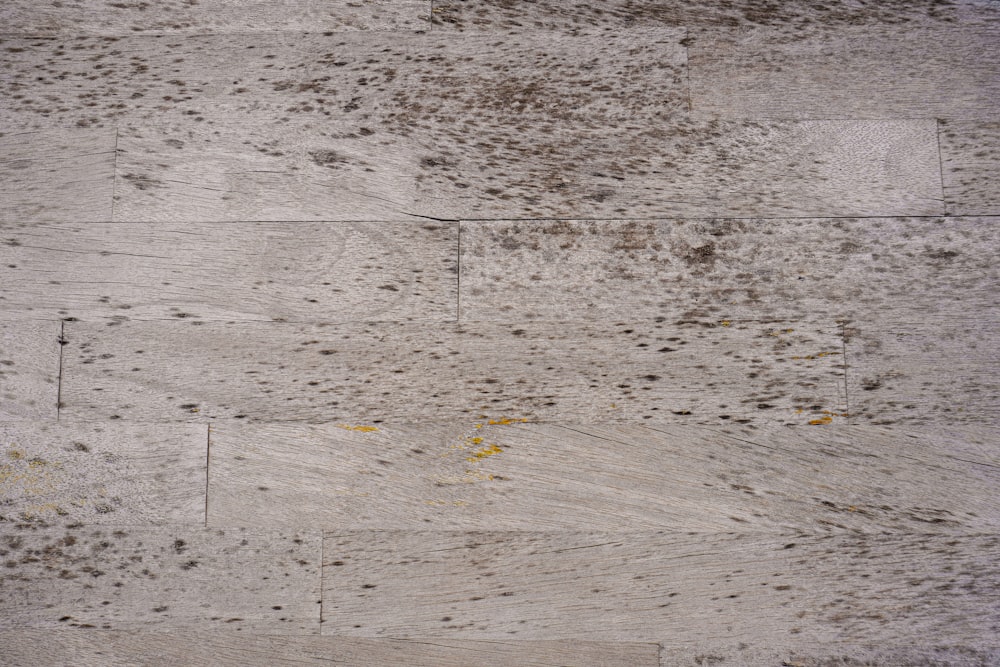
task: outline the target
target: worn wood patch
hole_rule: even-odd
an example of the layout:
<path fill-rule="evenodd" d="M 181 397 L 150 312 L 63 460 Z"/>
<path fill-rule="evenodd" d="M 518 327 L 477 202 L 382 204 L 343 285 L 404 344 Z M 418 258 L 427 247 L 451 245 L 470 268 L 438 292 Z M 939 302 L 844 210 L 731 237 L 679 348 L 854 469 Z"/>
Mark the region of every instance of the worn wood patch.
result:
<path fill-rule="evenodd" d="M 663 314 L 673 317 L 706 317 L 742 319 L 799 318 L 822 314 L 845 320 L 873 311 L 909 309 L 914 315 L 946 308 L 959 297 L 966 309 L 999 306 L 996 286 L 1000 280 L 995 260 L 1000 244 L 996 219 L 964 218 L 804 219 L 678 219 L 666 221 L 514 221 L 461 223 L 461 320 L 622 319 Z"/>
<path fill-rule="evenodd" d="M 846 328 L 848 374 L 848 396 L 852 421 L 859 423 L 924 425 L 929 424 L 971 424 L 996 425 L 1000 403 L 1000 385 L 994 373 L 1000 360 L 996 309 L 980 312 L 963 311 L 958 315 L 909 317 L 888 313 L 854 323 Z"/>
<path fill-rule="evenodd" d="M 993 119 L 1000 109 L 1000 24 L 926 30 L 893 27 L 859 28 L 842 26 L 824 35 L 803 37 L 795 27 L 746 30 L 710 30 L 694 36 L 689 58 L 692 109 L 737 118 L 970 118 Z"/>
<path fill-rule="evenodd" d="M 360 423 L 407 422 L 441 418 L 475 419 L 480 415 L 548 420 L 622 421 L 643 420 L 706 423 L 757 421 L 803 423 L 844 413 L 841 326 L 828 321 L 775 323 L 657 320 L 622 323 L 555 323 L 436 325 L 388 322 L 323 326 L 274 323 L 130 322 L 110 325 L 67 323 L 62 386 L 63 413 L 68 419 L 188 420 L 231 419 Z"/>
<path fill-rule="evenodd" d="M 101 630 L 47 630 L 0 631 L 5 663 L 11 667 L 35 667 L 40 664 L 71 664 L 81 667 L 130 667 L 137 664 L 153 666 L 204 664 L 238 667 L 289 663 L 311 665 L 331 665 L 405 667 L 465 667 L 484 664 L 500 667 L 589 667 L 596 665 L 611 667 L 658 667 L 658 645 L 650 643 L 575 641 L 478 641 L 439 639 L 433 641 L 342 637 L 256 635 L 236 632 L 186 632 L 182 634 Z"/>
<path fill-rule="evenodd" d="M 91 524 L 203 523 L 207 443 L 206 426 L 172 425 L 167 428 L 132 425 L 106 425 L 0 422 L 0 522 L 80 522 Z"/>
<path fill-rule="evenodd" d="M 1000 503 L 994 491 L 1000 483 L 1000 459 L 961 434 L 932 435 L 873 427 L 717 428 L 675 426 L 658 427 L 482 423 L 471 426 L 315 425 L 213 426 L 208 501 L 209 525 L 302 526 L 329 528 L 587 530 L 663 528 L 677 531 L 778 530 L 830 531 L 997 532 L 1000 527 Z"/>
<path fill-rule="evenodd" d="M 727 667 L 750 665 L 781 665 L 785 667 L 846 667 L 852 665 L 863 665 L 867 667 L 911 667 L 915 665 L 934 665 L 942 667 L 985 667 L 1000 661 L 1000 650 L 987 639 L 964 645 L 955 645 L 945 636 L 941 636 L 935 646 L 932 638 L 915 645 L 899 645 L 890 640 L 875 646 L 825 642 L 808 645 L 802 643 L 793 648 L 782 649 L 780 645 L 765 646 L 748 637 L 743 641 L 730 641 L 704 642 L 696 648 L 673 648 L 665 641 L 660 663 L 662 667 L 701 667 L 708 665 Z"/>
<path fill-rule="evenodd" d="M 29 220 L 35 222 L 81 222 L 110 221 L 114 181 L 115 129 L 92 129 L 74 128 L 37 131 L 0 131 L 0 221 L 15 220 Z"/>
<path fill-rule="evenodd" d="M 89 0 L 66 2 L 55 0 L 13 0 L 6 3 L 1 14 L 4 25 L 0 33 L 44 37 L 76 37 L 82 35 L 119 36 L 150 34 L 256 33 L 275 31 L 355 31 L 424 29 L 429 21 L 430 0 L 370 0 L 327 2 L 320 0 L 284 0 L 280 2 L 257 0 L 161 0 L 157 2 L 104 2 Z"/>
<path fill-rule="evenodd" d="M 0 576 L 0 628 L 82 628 L 159 630 L 189 628 L 259 631 L 274 634 L 319 633 L 320 542 L 317 534 L 264 532 L 243 529 L 215 530 L 187 527 L 96 527 L 75 523 L 62 527 L 31 524 L 0 524 L 0 550 L 5 566 Z"/>
<path fill-rule="evenodd" d="M 1000 148 L 1000 123 L 947 121 L 942 120 L 939 127 L 944 188 L 947 210 L 954 213 L 972 215 L 996 213 L 1000 210 Z"/>
<path fill-rule="evenodd" d="M 21 323 L 0 321 L 0 420 L 55 419 L 57 415 L 58 387 L 60 364 L 60 325 L 56 323 L 25 322 Z"/>
<path fill-rule="evenodd" d="M 109 319 L 114 321 L 152 319 L 335 321 L 390 319 L 455 320 L 457 296 L 457 224 L 426 221 L 422 223 L 349 223 L 327 224 L 295 223 L 214 224 L 208 223 L 140 225 L 102 224 L 72 225 L 0 224 L 0 236 L 8 243 L 0 246 L 0 306 L 10 318 Z"/>
<path fill-rule="evenodd" d="M 918 535 L 833 535 L 689 534 L 642 532 L 460 532 L 346 531 L 325 534 L 323 633 L 360 636 L 502 638 L 575 638 L 647 641 L 667 640 L 676 646 L 701 641 L 723 623 L 729 636 L 748 635 L 761 642 L 830 641 L 873 643 L 883 640 L 977 644 L 1000 622 L 1000 591 L 995 553 L 1000 543 L 996 535 L 944 536 Z"/>

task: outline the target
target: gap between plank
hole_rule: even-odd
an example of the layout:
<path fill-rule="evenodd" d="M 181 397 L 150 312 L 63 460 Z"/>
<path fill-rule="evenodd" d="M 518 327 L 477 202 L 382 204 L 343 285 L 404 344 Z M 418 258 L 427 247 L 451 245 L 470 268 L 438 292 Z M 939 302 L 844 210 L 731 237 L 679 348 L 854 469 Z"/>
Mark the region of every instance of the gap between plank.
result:
<path fill-rule="evenodd" d="M 942 199 L 941 197 L 943 215 L 949 215 L 949 210 L 948 204 L 946 197 L 944 185 L 943 162 L 943 156 L 941 148 L 941 123 L 940 119 L 935 119 L 937 149 L 939 161 L 939 176 L 941 187 Z"/>
<path fill-rule="evenodd" d="M 117 166 L 118 154 L 119 135 L 120 129 L 116 123 L 115 129 L 116 133 L 115 140 L 113 168 L 112 196 L 110 222 L 114 222 L 116 217 L 115 212 L 116 199 L 117 195 L 118 165 Z"/>
<path fill-rule="evenodd" d="M 204 521 L 206 528 L 208 525 L 208 504 L 209 482 L 210 451 L 211 437 L 211 422 L 207 426 L 206 451 L 206 462 L 205 485 Z"/>
<path fill-rule="evenodd" d="M 321 530 L 320 535 L 321 554 L 319 566 L 320 573 L 319 608 L 319 634 L 322 635 L 322 623 L 324 622 L 323 613 L 323 601 L 325 597 L 324 583 L 325 569 L 324 565 L 325 551 L 325 535 Z"/>
<path fill-rule="evenodd" d="M 457 279 L 457 291 L 456 322 L 461 322 L 461 232 L 462 226 L 461 222 L 458 222 L 457 243 L 457 263 L 456 267 Z"/>
<path fill-rule="evenodd" d="M 65 327 L 65 321 L 60 320 L 60 332 L 57 340 L 59 345 L 58 377 L 57 380 L 57 422 L 60 418 L 61 402 L 61 390 L 63 370 L 63 350 L 66 344 L 66 341 L 64 333 Z"/>
<path fill-rule="evenodd" d="M 849 386 L 847 349 L 846 340 L 846 323 L 841 322 L 842 352 L 844 369 L 845 397 L 845 412 L 847 415 L 848 425 L 853 424 L 853 416 L 851 413 L 849 402 Z"/>

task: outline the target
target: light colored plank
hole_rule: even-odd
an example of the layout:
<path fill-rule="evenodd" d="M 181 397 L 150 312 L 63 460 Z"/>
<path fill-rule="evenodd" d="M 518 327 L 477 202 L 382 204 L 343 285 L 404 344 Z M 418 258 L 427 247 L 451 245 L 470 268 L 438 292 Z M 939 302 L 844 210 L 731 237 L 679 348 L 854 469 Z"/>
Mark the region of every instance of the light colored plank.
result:
<path fill-rule="evenodd" d="M 902 30 L 898 27 L 845 27 L 818 35 L 798 27 L 708 30 L 694 36 L 689 53 L 692 109 L 731 118 L 807 118 L 830 119 L 895 118 L 995 118 L 1000 108 L 1000 24 Z"/>
<path fill-rule="evenodd" d="M 216 530 L 187 527 L 99 527 L 70 524 L 63 528 L 21 524 L 0 524 L 0 550 L 5 566 L 0 576 L 0 628 L 81 628 L 161 630 L 186 628 L 265 631 L 269 634 L 296 634 L 319 633 L 320 543 L 317 534 L 249 531 L 244 529 Z"/>
<path fill-rule="evenodd" d="M 74 225 L 0 224 L 0 238 L 8 238 L 8 246 L 0 246 L 0 306 L 10 318 L 113 319 L 197 318 L 203 320 L 246 320 L 337 321 L 388 319 L 455 320 L 457 301 L 457 223 L 337 223 L 334 224 L 288 223 L 149 225 L 94 224 Z"/>
<path fill-rule="evenodd" d="M 375 639 L 340 637 L 252 635 L 245 633 L 207 632 L 186 632 L 179 634 L 140 632 L 121 632 L 93 629 L 89 630 L 29 630 L 0 633 L 5 662 L 10 667 L 37 667 L 43 665 L 72 664 L 79 667 L 186 666 L 196 664 L 209 664 L 224 667 L 263 666 L 285 664 L 405 667 L 464 667 L 487 664 L 498 667 L 551 667 L 555 665 L 570 667 L 658 667 L 658 645 L 649 643 L 570 641 L 495 641 Z"/>
<path fill-rule="evenodd" d="M 37 131 L 0 131 L 0 220 L 29 220 L 35 222 L 81 222 L 110 221 L 114 181 L 115 129 L 95 129 L 74 128 Z"/>
<path fill-rule="evenodd" d="M 57 415 L 58 387 L 60 364 L 60 325 L 56 323 L 25 322 L 21 323 L 0 321 L 0 420 L 56 419 Z"/>
<path fill-rule="evenodd" d="M 102 425 L 39 423 L 0 423 L 0 521 L 82 522 L 90 524 L 204 523 L 207 427 L 193 425 L 171 425 L 165 428 L 146 425 Z"/>
<path fill-rule="evenodd" d="M 0 9 L 1 33 L 47 37 L 75 37 L 81 35 L 115 36 L 141 34 L 181 34 L 236 33 L 279 31 L 339 31 L 410 30 L 424 29 L 429 21 L 430 0 L 340 0 L 333 2 L 318 0 L 163 0 L 157 2 L 130 1 L 114 2 L 79 0 L 68 2 L 56 0 L 13 0 Z"/>
<path fill-rule="evenodd" d="M 439 425 L 369 427 L 357 432 L 348 425 L 213 425 L 208 500 L 208 524 L 286 527 L 408 529 L 614 530 L 660 528 L 678 531 L 783 530 L 947 533 L 1000 531 L 1000 460 L 960 434 L 933 436 L 868 426 L 831 428 L 817 426 L 725 429 L 683 426 L 660 427 L 499 424 L 478 423 L 481 428 Z"/>
<path fill-rule="evenodd" d="M 1000 123 L 948 121 L 942 120 L 939 127 L 944 188 L 947 210 L 952 213 L 966 215 L 982 215 L 1000 212 L 1000 155 Z"/>
<path fill-rule="evenodd" d="M 348 531 L 325 534 L 323 633 L 359 636 L 566 639 L 664 641 L 676 646 L 699 643 L 724 631 L 728 637 L 749 636 L 760 643 L 793 647 L 797 642 L 906 643 L 980 644 L 1000 622 L 1000 595 L 995 584 L 1000 571 L 995 557 L 1000 541 L 995 535 L 945 536 L 913 535 L 791 535 L 568 532 L 457 532 Z"/>
<path fill-rule="evenodd" d="M 818 219 L 786 220 L 734 219 L 681 219 L 667 221 L 512 221 L 461 223 L 461 320 L 621 319 L 651 316 L 751 319 L 795 319 L 819 312 L 840 320 L 875 312 L 906 309 L 915 315 L 947 308 L 960 298 L 964 310 L 1000 306 L 996 285 L 1000 280 L 995 258 L 1000 249 L 999 219 L 958 218 Z"/>
<path fill-rule="evenodd" d="M 383 322 L 323 326 L 276 323 L 127 322 L 116 326 L 67 322 L 62 387 L 63 415 L 74 420 L 128 419 L 141 421 L 230 419 L 367 423 L 423 421 L 436 418 L 472 420 L 481 415 L 549 420 L 630 421 L 642 420 L 723 423 L 742 420 L 799 423 L 844 412 L 841 326 L 822 321 L 782 323 L 680 321 L 676 322 L 476 324 L 466 326 Z"/>
<path fill-rule="evenodd" d="M 954 645 L 944 636 L 936 646 L 933 642 L 897 646 L 892 640 L 876 646 L 866 646 L 829 642 L 798 646 L 793 649 L 783 649 L 777 645 L 765 646 L 745 636 L 743 641 L 708 642 L 693 649 L 689 648 L 675 649 L 666 644 L 661 657 L 661 667 L 743 667 L 747 665 L 780 665 L 784 667 L 847 667 L 855 665 L 869 667 L 912 667 L 916 665 L 933 665 L 937 667 L 987 667 L 1000 661 L 1000 648 L 987 637 L 973 644 Z"/>
<path fill-rule="evenodd" d="M 930 316 L 923 314 L 913 317 L 889 313 L 854 322 L 846 328 L 848 375 L 848 398 L 852 421 L 857 423 L 922 425 L 933 424 L 955 425 L 968 424 L 996 425 L 1000 411 L 1000 385 L 994 372 L 1000 363 L 997 310 L 972 311 L 950 316 Z"/>

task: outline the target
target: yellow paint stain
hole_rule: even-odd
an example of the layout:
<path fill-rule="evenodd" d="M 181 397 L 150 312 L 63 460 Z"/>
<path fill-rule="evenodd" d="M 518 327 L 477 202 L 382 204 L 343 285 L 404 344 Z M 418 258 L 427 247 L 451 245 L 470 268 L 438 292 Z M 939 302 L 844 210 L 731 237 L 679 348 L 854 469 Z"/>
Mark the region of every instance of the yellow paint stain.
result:
<path fill-rule="evenodd" d="M 529 419 L 525 418 L 502 418 L 497 420 L 492 420 L 486 421 L 487 425 L 507 425 L 515 423 L 527 423 Z"/>
<path fill-rule="evenodd" d="M 504 450 L 494 444 L 476 451 L 472 453 L 472 456 L 467 458 L 467 461 L 474 462 L 500 453 Z"/>
<path fill-rule="evenodd" d="M 8 452 L 8 456 L 12 459 L 16 460 L 20 460 L 25 458 L 25 451 L 16 449 L 12 449 Z"/>
<path fill-rule="evenodd" d="M 473 437 L 469 439 L 470 442 L 477 445 L 482 443 L 484 438 L 476 436 L 478 437 Z"/>
<path fill-rule="evenodd" d="M 29 461 L 29 468 L 37 468 L 44 467 L 47 462 L 43 460 L 39 459 L 33 459 Z"/>
<path fill-rule="evenodd" d="M 731 321 L 727 320 L 724 320 L 720 322 L 721 326 L 725 327 L 729 327 L 731 325 Z"/>
<path fill-rule="evenodd" d="M 336 427 L 351 431 L 362 432 L 375 432 L 379 431 L 379 427 L 368 425 L 358 425 L 338 424 Z"/>
<path fill-rule="evenodd" d="M 800 408 L 795 410 L 795 414 L 801 414 L 805 411 L 804 410 Z"/>
<path fill-rule="evenodd" d="M 832 417 L 828 415 L 821 418 L 808 421 L 809 425 L 823 425 L 828 424 L 832 422 Z"/>

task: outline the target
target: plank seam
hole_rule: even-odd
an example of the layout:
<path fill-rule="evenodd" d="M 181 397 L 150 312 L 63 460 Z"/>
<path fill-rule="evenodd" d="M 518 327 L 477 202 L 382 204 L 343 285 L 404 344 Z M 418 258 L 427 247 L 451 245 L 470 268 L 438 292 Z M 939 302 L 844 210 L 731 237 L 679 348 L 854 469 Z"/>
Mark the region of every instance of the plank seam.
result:
<path fill-rule="evenodd" d="M 324 564 L 325 552 L 325 534 L 321 530 L 320 535 L 320 547 L 321 547 L 319 568 L 320 574 L 319 607 L 319 634 L 322 635 L 322 623 L 324 622 L 323 607 L 323 603 L 325 596 L 325 568 Z"/>
<path fill-rule="evenodd" d="M 850 410 L 849 397 L 849 369 L 847 353 L 846 334 L 846 322 L 841 322 L 842 351 L 844 370 L 843 376 L 844 378 L 845 400 L 845 412 L 847 415 L 848 424 L 853 424 L 853 417 Z"/>
<path fill-rule="evenodd" d="M 457 291 L 456 318 L 456 322 L 461 322 L 461 273 L 462 269 L 461 256 L 461 239 L 462 225 L 460 221 L 458 224 L 457 241 Z"/>
<path fill-rule="evenodd" d="M 206 449 L 206 461 L 205 484 L 204 520 L 204 523 L 207 528 L 208 525 L 208 510 L 209 478 L 210 455 L 211 435 L 211 423 L 207 424 Z"/>
<path fill-rule="evenodd" d="M 935 119 L 936 138 L 939 167 L 939 177 L 941 188 L 941 198 L 943 215 L 948 215 L 950 211 L 946 197 L 944 184 L 943 161 L 943 155 L 941 147 L 941 119 Z"/>
<path fill-rule="evenodd" d="M 66 344 L 65 333 L 65 321 L 60 321 L 60 330 L 58 338 L 59 352 L 57 386 L 57 401 L 56 405 L 57 411 L 57 421 L 59 421 L 62 402 L 61 399 L 61 393 L 63 370 L 63 350 Z"/>
<path fill-rule="evenodd" d="M 118 163 L 119 149 L 118 151 L 120 127 L 116 124 L 115 129 L 115 141 L 113 167 L 112 192 L 111 210 L 110 221 L 115 222 L 116 217 L 115 210 L 117 195 L 118 167 Z"/>

